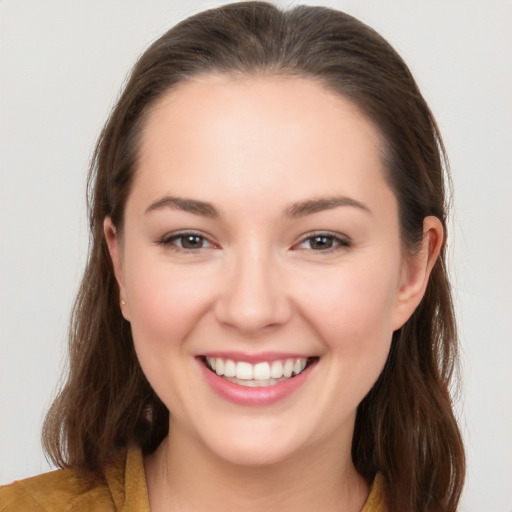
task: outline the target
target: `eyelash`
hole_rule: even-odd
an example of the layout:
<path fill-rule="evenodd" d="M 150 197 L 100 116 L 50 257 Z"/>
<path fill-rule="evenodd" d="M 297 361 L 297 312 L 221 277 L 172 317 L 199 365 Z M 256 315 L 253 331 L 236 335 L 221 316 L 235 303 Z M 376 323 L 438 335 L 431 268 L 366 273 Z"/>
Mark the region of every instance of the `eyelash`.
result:
<path fill-rule="evenodd" d="M 352 243 L 349 239 L 327 232 L 315 232 L 307 235 L 297 244 L 292 247 L 293 250 L 308 250 L 322 254 L 329 254 L 338 250 L 351 247 Z M 217 246 L 211 242 L 202 233 L 191 231 L 176 233 L 163 237 L 157 244 L 178 252 L 194 253 L 199 251 L 199 250 Z M 330 247 L 318 249 L 300 247 L 305 243 L 313 241 L 315 239 L 324 239 L 325 242 L 332 243 Z M 203 244 L 206 243 L 209 245 L 192 248 L 183 247 L 183 239 L 195 237 Z M 176 243 L 181 240 L 181 244 Z"/>

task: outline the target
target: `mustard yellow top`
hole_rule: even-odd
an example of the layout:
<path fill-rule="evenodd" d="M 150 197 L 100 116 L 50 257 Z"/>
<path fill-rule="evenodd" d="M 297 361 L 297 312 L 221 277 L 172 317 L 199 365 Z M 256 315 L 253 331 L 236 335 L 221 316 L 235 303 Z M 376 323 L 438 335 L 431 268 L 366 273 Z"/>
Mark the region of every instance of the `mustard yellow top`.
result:
<path fill-rule="evenodd" d="M 93 483 L 81 478 L 72 469 L 58 470 L 0 487 L 0 512 L 150 512 L 142 456 L 140 448 L 132 447 L 128 449 L 126 457 L 122 457 L 107 468 L 105 481 Z M 361 512 L 386 512 L 384 482 L 381 476 L 377 475 L 366 503 Z"/>

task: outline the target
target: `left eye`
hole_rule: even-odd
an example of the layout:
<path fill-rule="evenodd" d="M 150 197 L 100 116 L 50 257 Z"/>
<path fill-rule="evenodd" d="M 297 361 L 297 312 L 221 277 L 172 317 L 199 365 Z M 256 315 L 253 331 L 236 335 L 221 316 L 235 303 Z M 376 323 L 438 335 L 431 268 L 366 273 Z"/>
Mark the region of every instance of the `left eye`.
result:
<path fill-rule="evenodd" d="M 301 249 L 306 249 L 320 252 L 323 251 L 328 251 L 334 249 L 338 247 L 348 247 L 351 245 L 348 241 L 336 236 L 327 234 L 318 234 L 307 238 L 300 242 L 297 247 Z"/>

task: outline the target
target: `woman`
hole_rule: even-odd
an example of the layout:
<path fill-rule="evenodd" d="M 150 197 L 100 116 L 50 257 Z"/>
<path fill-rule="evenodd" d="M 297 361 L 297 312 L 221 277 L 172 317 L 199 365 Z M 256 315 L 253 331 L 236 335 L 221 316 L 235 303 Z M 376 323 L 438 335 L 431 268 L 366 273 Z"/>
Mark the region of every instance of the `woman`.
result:
<path fill-rule="evenodd" d="M 264 2 L 233 4 L 188 18 L 159 39 L 142 55 L 97 144 L 89 182 L 90 218 L 93 244 L 72 320 L 70 375 L 48 415 L 44 433 L 45 448 L 56 465 L 66 469 L 8 486 L 0 491 L 2 510 L 53 509 L 70 505 L 87 510 L 210 510 L 218 508 L 370 511 L 455 510 L 464 476 L 464 454 L 448 391 L 456 359 L 456 331 L 445 264 L 446 216 L 442 144 L 435 122 L 404 62 L 378 34 L 350 16 L 325 8 L 300 7 L 284 12 Z"/>

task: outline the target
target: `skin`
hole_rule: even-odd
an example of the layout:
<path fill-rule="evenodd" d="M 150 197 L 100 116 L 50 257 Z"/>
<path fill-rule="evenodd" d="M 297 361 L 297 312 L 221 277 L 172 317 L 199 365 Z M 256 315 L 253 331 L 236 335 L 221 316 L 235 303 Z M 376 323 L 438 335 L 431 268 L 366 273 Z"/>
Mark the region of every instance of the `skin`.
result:
<path fill-rule="evenodd" d="M 171 412 L 170 434 L 153 455 L 144 460 L 151 510 L 226 510 L 226 506 L 246 510 L 361 510 L 370 489 L 353 467 L 350 450 L 357 407 L 377 379 L 385 363 L 393 331 L 402 326 L 420 302 L 443 239 L 442 224 L 434 217 L 425 218 L 423 247 L 415 254 L 405 253 L 400 238 L 397 201 L 384 176 L 378 131 L 350 101 L 307 79 L 262 76 L 243 78 L 209 74 L 181 85 L 156 103 L 144 129 L 138 167 L 126 206 L 124 225 L 117 229 L 105 218 L 105 233 L 119 286 L 123 315 L 131 324 L 136 351 L 147 379 Z M 302 387 L 273 405 L 258 407 L 236 405 L 216 395 L 204 379 L 197 356 L 215 350 L 254 354 L 277 351 L 319 357 Z M 217 210 L 217 217 L 182 210 L 177 204 L 161 199 L 170 196 L 206 202 Z M 318 211 L 304 211 L 303 202 L 347 197 L 349 204 L 317 206 Z M 192 249 L 184 250 L 177 234 L 186 230 L 199 234 Z M 324 234 L 323 246 L 312 236 Z"/>

